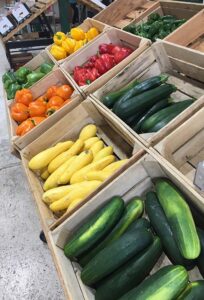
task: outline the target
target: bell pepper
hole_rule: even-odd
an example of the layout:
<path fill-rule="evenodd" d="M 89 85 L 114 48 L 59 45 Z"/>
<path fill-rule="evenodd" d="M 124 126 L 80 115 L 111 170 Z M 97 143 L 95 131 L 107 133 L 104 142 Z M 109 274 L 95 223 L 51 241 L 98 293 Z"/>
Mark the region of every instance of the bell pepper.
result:
<path fill-rule="evenodd" d="M 47 74 L 52 71 L 54 64 L 52 63 L 43 63 L 40 67 L 40 72 L 46 74 Z"/>
<path fill-rule="evenodd" d="M 47 108 L 47 104 L 39 101 L 34 101 L 29 104 L 29 113 L 31 117 L 41 117 L 45 116 L 45 115 Z"/>
<path fill-rule="evenodd" d="M 21 136 L 25 135 L 28 132 L 35 127 L 35 126 L 31 120 L 32 119 L 28 119 L 24 121 L 17 127 L 16 131 L 16 135 Z"/>
<path fill-rule="evenodd" d="M 70 54 L 74 52 L 74 47 L 75 49 L 76 42 L 75 40 L 70 38 L 66 38 L 62 43 L 62 46 L 68 54 Z"/>
<path fill-rule="evenodd" d="M 96 68 L 88 69 L 81 67 L 75 67 L 74 72 L 74 79 L 78 84 L 79 86 L 83 86 L 89 84 L 99 77 L 100 75 L 100 74 Z"/>
<path fill-rule="evenodd" d="M 91 27 L 86 34 L 86 37 L 88 41 L 90 41 L 94 39 L 95 37 L 99 35 L 99 32 L 97 28 L 93 27 Z"/>
<path fill-rule="evenodd" d="M 31 122 L 35 125 L 33 126 L 36 126 L 46 119 L 46 117 L 37 117 L 39 116 L 30 118 Z"/>
<path fill-rule="evenodd" d="M 98 71 L 101 76 L 103 74 L 106 73 L 107 70 L 105 64 L 104 65 L 104 60 L 102 58 L 98 58 L 95 63 L 95 67 Z"/>
<path fill-rule="evenodd" d="M 2 77 L 2 81 L 5 89 L 8 89 L 9 85 L 13 83 L 16 83 L 17 81 L 15 76 L 13 72 L 9 71 L 5 73 Z"/>
<path fill-rule="evenodd" d="M 46 116 L 48 117 L 55 113 L 56 111 L 60 109 L 60 107 L 58 106 L 51 106 L 53 107 L 49 107 L 46 112 Z"/>
<path fill-rule="evenodd" d="M 64 100 L 67 100 L 71 96 L 73 92 L 73 88 L 69 85 L 65 84 L 57 88 L 56 93 L 56 95 Z"/>
<path fill-rule="evenodd" d="M 84 43 L 81 39 L 80 41 L 76 41 L 75 47 L 74 48 L 74 52 L 75 52 L 84 46 Z"/>
<path fill-rule="evenodd" d="M 32 92 L 30 90 L 26 89 L 22 89 L 22 90 L 17 91 L 15 95 L 15 99 L 16 103 L 21 103 L 27 106 L 29 106 L 29 105 L 33 100 Z"/>
<path fill-rule="evenodd" d="M 27 80 L 26 84 L 22 85 L 24 86 L 22 87 L 26 89 L 30 87 L 38 81 L 45 76 L 45 74 L 40 72 L 35 71 L 35 72 L 30 73 L 32 74 L 27 75 Z"/>
<path fill-rule="evenodd" d="M 109 53 L 107 54 L 112 54 L 112 50 L 114 49 L 116 45 L 112 44 L 103 44 L 99 45 L 99 52 L 100 54 L 104 54 Z"/>
<path fill-rule="evenodd" d="M 55 44 L 56 45 L 61 46 L 63 41 L 68 37 L 62 32 L 58 32 L 54 35 L 53 40 Z"/>
<path fill-rule="evenodd" d="M 17 91 L 22 89 L 22 86 L 20 85 L 16 82 L 17 83 L 11 83 L 7 89 L 6 92 L 7 92 L 7 96 L 8 100 L 14 99 L 15 95 Z"/>
<path fill-rule="evenodd" d="M 129 48 L 125 47 L 123 47 L 119 50 L 121 51 L 116 52 L 114 55 L 114 59 L 117 65 L 119 63 L 133 52 L 133 50 Z"/>
<path fill-rule="evenodd" d="M 72 38 L 77 41 L 84 40 L 85 38 L 85 32 L 79 27 L 75 27 L 77 28 L 72 28 L 70 32 Z"/>
<path fill-rule="evenodd" d="M 22 84 L 26 83 L 27 79 L 27 75 L 31 73 L 31 72 L 28 68 L 24 67 L 19 68 L 15 73 L 15 76 L 18 82 L 18 83 Z"/>
<path fill-rule="evenodd" d="M 57 60 L 61 60 L 66 58 L 67 56 L 67 54 L 64 48 L 60 46 L 54 45 L 53 45 L 50 50 L 50 52 L 55 59 Z"/>
<path fill-rule="evenodd" d="M 61 97 L 58 96 L 54 96 L 50 98 L 47 104 L 47 108 L 52 108 L 50 107 L 56 106 L 61 107 L 64 102 L 64 99 Z"/>
<path fill-rule="evenodd" d="M 94 55 L 90 57 L 88 62 L 83 65 L 84 68 L 93 68 L 95 65 L 95 61 L 100 57 L 98 55 Z"/>
<path fill-rule="evenodd" d="M 25 105 L 21 103 L 14 103 L 16 104 L 12 105 L 11 110 L 11 115 L 12 119 L 16 121 L 17 122 L 22 122 L 26 120 L 27 118 L 28 120 L 29 114 L 28 107 Z"/>
<path fill-rule="evenodd" d="M 105 65 L 107 71 L 114 67 L 116 65 L 113 55 L 107 54 L 103 54 L 102 53 L 101 58 L 104 62 L 104 66 Z"/>

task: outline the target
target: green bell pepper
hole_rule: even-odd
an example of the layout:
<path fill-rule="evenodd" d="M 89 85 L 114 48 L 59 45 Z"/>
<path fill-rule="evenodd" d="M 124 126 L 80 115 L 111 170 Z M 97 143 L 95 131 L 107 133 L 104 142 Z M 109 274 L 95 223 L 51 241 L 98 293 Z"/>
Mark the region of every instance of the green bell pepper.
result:
<path fill-rule="evenodd" d="M 10 71 L 9 71 L 5 73 L 2 77 L 3 84 L 5 89 L 6 89 L 10 86 L 9 85 L 16 82 L 16 79 L 14 73 Z"/>
<path fill-rule="evenodd" d="M 40 72 L 32 72 L 31 74 L 27 75 L 27 81 L 23 86 L 23 88 L 28 88 L 34 84 L 38 81 L 45 76 L 45 74 Z"/>
<path fill-rule="evenodd" d="M 46 74 L 47 74 L 52 71 L 54 64 L 52 63 L 43 63 L 40 68 L 40 72 Z"/>
<path fill-rule="evenodd" d="M 8 100 L 14 99 L 15 95 L 17 91 L 22 89 L 21 85 L 20 85 L 17 83 L 11 83 L 6 91 L 7 91 L 7 96 Z"/>
<path fill-rule="evenodd" d="M 28 74 L 32 73 L 31 72 L 28 68 L 24 67 L 20 67 L 15 73 L 16 78 L 18 82 L 19 83 L 24 84 L 22 83 L 26 83 L 27 78 L 26 78 Z"/>

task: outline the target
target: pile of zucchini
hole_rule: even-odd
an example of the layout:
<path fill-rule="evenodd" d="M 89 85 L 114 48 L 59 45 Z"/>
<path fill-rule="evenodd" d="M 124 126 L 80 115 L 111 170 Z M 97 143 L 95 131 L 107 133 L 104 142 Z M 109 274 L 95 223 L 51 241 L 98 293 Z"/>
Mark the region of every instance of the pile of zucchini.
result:
<path fill-rule="evenodd" d="M 104 95 L 101 100 L 103 104 L 109 108 L 120 118 L 133 129 L 136 133 L 145 133 L 156 132 L 168 124 L 173 119 L 189 106 L 193 103 L 194 99 L 187 99 L 180 102 L 175 102 L 170 97 L 172 93 L 176 91 L 176 87 L 174 85 L 166 83 L 168 76 L 164 74 L 141 81 L 135 80 L 119 90 Z"/>
<path fill-rule="evenodd" d="M 125 27 L 124 30 L 131 33 L 147 38 L 154 42 L 155 42 L 157 38 L 162 39 L 169 35 L 172 32 L 180 26 L 186 22 L 186 19 L 179 19 L 179 20 L 175 17 L 171 15 L 167 15 L 161 16 L 157 13 L 153 13 L 148 16 L 148 18 L 147 22 L 143 22 L 143 23 L 138 25 L 136 24 L 131 24 Z"/>
<path fill-rule="evenodd" d="M 79 263 L 82 267 L 81 276 L 83 283 L 95 289 L 95 300 L 148 300 L 152 299 L 163 300 L 171 300 L 175 299 L 184 300 L 194 299 L 198 300 L 203 299 L 204 287 L 204 280 L 196 281 L 189 283 L 188 271 L 197 266 L 204 277 L 204 231 L 196 227 L 189 207 L 183 196 L 171 182 L 165 179 L 157 179 L 155 183 L 155 191 L 147 192 L 145 201 L 138 197 L 131 199 L 126 205 L 122 198 L 118 196 L 111 198 L 104 207 L 99 210 L 77 231 L 64 247 L 64 253 L 70 259 Z M 153 268 L 164 251 L 173 265 L 165 266 L 149 277 Z M 149 219 L 142 217 L 144 209 Z"/>

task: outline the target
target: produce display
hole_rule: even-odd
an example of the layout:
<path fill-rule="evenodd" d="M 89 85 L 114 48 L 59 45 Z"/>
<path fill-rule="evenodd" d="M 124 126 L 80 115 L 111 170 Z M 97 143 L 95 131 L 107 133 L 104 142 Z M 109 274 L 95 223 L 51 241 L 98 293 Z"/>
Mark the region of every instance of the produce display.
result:
<path fill-rule="evenodd" d="M 136 79 L 121 89 L 104 95 L 100 101 L 111 110 L 137 133 L 145 133 L 156 132 L 160 130 L 195 101 L 195 99 L 188 99 L 177 102 L 172 99 L 171 94 L 177 90 L 176 86 L 166 83 L 168 79 L 167 75 L 162 74 L 158 76 L 152 77 L 140 82 Z"/>
<path fill-rule="evenodd" d="M 204 249 L 203 240 L 204 232 L 195 226 L 193 216 L 184 196 L 171 181 L 163 178 L 159 178 L 154 181 L 154 191 L 147 191 L 145 201 L 138 197 L 129 200 L 126 204 L 120 196 L 114 196 L 101 208 L 91 215 L 81 227 L 74 232 L 64 247 L 64 255 L 73 261 L 77 261 L 82 268 L 81 273 L 82 282 L 95 290 L 95 300 L 136 300 L 159 299 L 171 300 L 176 299 L 184 300 L 191 299 L 202 300 L 204 288 L 204 279 L 189 283 L 188 269 L 192 269 L 200 264 L 203 257 Z M 161 268 L 154 274 L 150 275 L 153 268 L 164 251 L 173 264 Z M 142 217 L 144 209 L 149 220 Z"/>
<path fill-rule="evenodd" d="M 136 24 L 131 24 L 125 27 L 124 30 L 131 33 L 147 38 L 154 42 L 158 39 L 163 39 L 180 26 L 186 22 L 186 19 L 178 19 L 172 15 L 167 15 L 161 16 L 157 13 L 153 13 L 148 16 L 147 22 L 141 22 L 143 23 L 138 25 Z"/>
<path fill-rule="evenodd" d="M 115 66 L 132 53 L 133 51 L 131 48 L 123 46 L 112 44 L 101 44 L 98 50 L 98 54 L 95 55 L 90 57 L 88 61 L 82 66 L 78 66 L 74 68 L 74 70 L 73 75 L 74 79 L 79 86 L 82 86 L 90 84 Z"/>
<path fill-rule="evenodd" d="M 46 93 L 35 100 L 33 98 L 32 92 L 28 89 L 24 89 L 20 90 L 15 93 L 15 100 L 11 107 L 11 118 L 19 124 L 16 130 L 16 136 L 22 136 L 31 130 L 36 126 L 62 107 L 71 101 L 70 98 L 73 92 L 73 88 L 69 85 L 62 85 L 60 86 L 52 86 L 48 89 Z"/>
<path fill-rule="evenodd" d="M 54 64 L 45 62 L 39 68 L 32 72 L 29 68 L 25 67 L 21 67 L 15 72 L 9 71 L 5 73 L 2 77 L 3 84 L 6 92 L 7 94 L 7 99 L 9 100 L 14 99 L 16 92 L 19 90 L 26 88 L 26 89 L 30 87 L 50 72 L 52 71 Z"/>
<path fill-rule="evenodd" d="M 39 153 L 29 161 L 29 168 L 41 175 L 41 179 L 45 181 L 43 185 L 44 192 L 42 199 L 49 207 L 52 212 L 58 215 L 60 215 L 67 211 L 69 212 L 85 200 L 88 195 L 92 192 L 123 165 L 127 162 L 127 159 L 119 160 L 112 154 L 114 150 L 112 146 L 106 146 L 102 140 L 97 135 L 97 127 L 93 124 L 89 124 L 82 129 L 77 140 L 75 141 L 68 141 L 59 143 L 54 146 Z M 120 230 L 124 230 L 122 224 Z M 114 219 L 113 214 L 111 214 L 113 219 Z M 119 235 L 119 232 L 114 233 Z M 113 213 L 116 208 L 114 208 Z"/>
<path fill-rule="evenodd" d="M 91 27 L 87 32 L 83 32 L 85 31 L 79 27 L 76 27 L 71 29 L 70 34 L 69 36 L 65 34 L 62 32 L 58 32 L 54 35 L 53 39 L 54 43 L 51 47 L 50 52 L 52 55 L 56 60 L 60 60 L 64 59 L 81 48 L 82 47 L 87 43 L 92 40 L 99 35 L 100 32 L 99 32 L 97 28 L 93 27 Z"/>

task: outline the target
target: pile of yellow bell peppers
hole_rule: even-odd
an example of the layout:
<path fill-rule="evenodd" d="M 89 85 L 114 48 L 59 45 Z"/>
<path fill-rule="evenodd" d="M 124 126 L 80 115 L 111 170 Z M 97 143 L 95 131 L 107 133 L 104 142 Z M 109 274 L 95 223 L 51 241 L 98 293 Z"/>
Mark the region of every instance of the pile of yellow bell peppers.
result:
<path fill-rule="evenodd" d="M 99 35 L 99 33 L 98 29 L 94 27 L 90 28 L 87 32 L 84 32 L 80 27 L 76 27 L 71 29 L 69 38 L 66 34 L 62 32 L 58 32 L 54 35 L 53 39 L 54 43 L 51 47 L 50 52 L 52 55 L 56 60 L 60 60 L 64 59 L 71 54 L 75 52 L 82 47 L 88 42 L 95 38 L 95 37 Z"/>
<path fill-rule="evenodd" d="M 96 189 L 109 177 L 124 164 L 129 160 L 125 159 L 116 161 L 116 158 L 113 154 L 113 146 L 105 146 L 102 140 L 97 135 L 97 127 L 93 124 L 89 124 L 82 129 L 77 140 L 75 141 L 67 141 L 56 144 L 56 145 L 41 152 L 32 158 L 29 162 L 29 168 L 34 171 L 39 171 L 41 178 L 45 181 L 43 185 L 44 193 L 42 199 L 54 213 L 62 214 L 67 211 L 69 212 L 84 201 L 88 195 Z"/>

